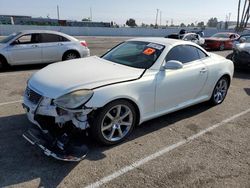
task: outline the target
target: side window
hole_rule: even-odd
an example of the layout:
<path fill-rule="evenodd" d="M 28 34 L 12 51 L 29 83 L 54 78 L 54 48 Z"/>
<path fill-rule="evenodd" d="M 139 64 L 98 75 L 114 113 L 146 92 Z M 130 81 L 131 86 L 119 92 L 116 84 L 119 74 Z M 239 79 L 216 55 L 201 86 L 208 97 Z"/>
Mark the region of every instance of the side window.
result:
<path fill-rule="evenodd" d="M 26 34 L 28 35 L 24 35 L 18 38 L 15 42 L 15 44 L 30 44 L 31 42 L 32 34 Z"/>
<path fill-rule="evenodd" d="M 62 36 L 59 36 L 58 34 L 59 40 L 60 41 L 62 42 L 66 42 L 71 41 L 66 38 Z"/>
<path fill-rule="evenodd" d="M 200 59 L 206 58 L 207 56 L 208 55 L 201 50 L 197 48 L 198 53 L 200 57 Z"/>
<path fill-rule="evenodd" d="M 185 64 L 186 63 L 200 59 L 200 57 L 199 55 L 196 47 L 194 47 L 187 45 L 179 45 L 181 46 L 177 46 L 171 49 L 169 53 L 167 54 L 166 58 L 166 62 L 172 60 L 176 60 L 181 62 Z"/>
<path fill-rule="evenodd" d="M 24 35 L 18 38 L 14 43 L 17 44 L 30 44 L 39 43 L 39 34 L 28 34 Z"/>
<path fill-rule="evenodd" d="M 70 41 L 64 37 L 58 35 L 52 34 L 48 34 L 44 33 L 40 35 L 43 37 L 41 37 L 42 39 L 42 43 L 48 43 L 57 42 L 61 42 Z"/>

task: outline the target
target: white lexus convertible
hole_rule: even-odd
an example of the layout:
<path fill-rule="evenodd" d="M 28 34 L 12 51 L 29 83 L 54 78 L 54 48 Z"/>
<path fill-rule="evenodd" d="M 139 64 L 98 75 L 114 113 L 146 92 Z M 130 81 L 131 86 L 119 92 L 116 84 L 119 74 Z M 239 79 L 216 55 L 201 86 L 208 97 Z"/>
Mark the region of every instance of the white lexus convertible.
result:
<path fill-rule="evenodd" d="M 62 139 L 58 146 L 63 147 L 65 143 L 65 135 L 72 135 L 66 131 L 71 127 L 75 131 L 88 129 L 96 140 L 104 144 L 109 145 L 116 144 L 124 140 L 132 131 L 135 125 L 140 124 L 146 121 L 163 115 L 201 102 L 208 101 L 215 105 L 222 103 L 226 96 L 231 81 L 233 76 L 234 67 L 232 62 L 220 56 L 207 52 L 203 49 L 194 43 L 170 39 L 160 38 L 136 38 L 122 43 L 109 51 L 101 57 L 94 56 L 83 59 L 70 60 L 70 62 L 63 62 L 52 64 L 37 72 L 29 79 L 27 88 L 24 97 L 24 101 L 23 105 L 27 112 L 28 119 L 45 132 L 53 132 L 53 136 L 59 138 L 63 135 Z"/>

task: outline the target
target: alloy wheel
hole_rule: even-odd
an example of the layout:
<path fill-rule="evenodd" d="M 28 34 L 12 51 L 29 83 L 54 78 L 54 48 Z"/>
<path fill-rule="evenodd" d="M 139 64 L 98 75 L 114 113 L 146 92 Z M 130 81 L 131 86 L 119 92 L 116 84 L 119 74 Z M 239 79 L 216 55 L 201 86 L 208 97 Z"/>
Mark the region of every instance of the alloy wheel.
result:
<path fill-rule="evenodd" d="M 126 105 L 117 105 L 112 108 L 105 114 L 101 124 L 101 132 L 104 138 L 109 141 L 111 142 L 115 142 L 120 140 L 122 139 L 128 134 L 132 127 L 133 123 L 133 118 L 134 120 L 133 114 L 130 108 Z"/>
<path fill-rule="evenodd" d="M 218 104 L 222 103 L 225 98 L 225 97 L 227 93 L 228 87 L 228 83 L 226 79 L 221 79 L 217 84 L 215 88 L 213 98 L 214 96 L 214 101 Z"/>
<path fill-rule="evenodd" d="M 67 53 L 66 60 L 76 59 L 77 57 L 78 56 L 74 53 L 69 53 L 68 55 Z"/>

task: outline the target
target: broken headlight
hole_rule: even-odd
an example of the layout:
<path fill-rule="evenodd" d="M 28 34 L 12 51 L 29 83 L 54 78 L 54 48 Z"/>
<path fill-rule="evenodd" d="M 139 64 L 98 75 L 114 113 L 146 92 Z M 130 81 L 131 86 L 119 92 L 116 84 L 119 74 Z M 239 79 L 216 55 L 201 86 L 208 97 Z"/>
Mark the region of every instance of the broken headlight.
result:
<path fill-rule="evenodd" d="M 54 102 L 57 106 L 68 109 L 75 109 L 79 107 L 85 103 L 92 97 L 94 92 L 91 90 L 78 90 L 62 96 L 54 100 Z"/>

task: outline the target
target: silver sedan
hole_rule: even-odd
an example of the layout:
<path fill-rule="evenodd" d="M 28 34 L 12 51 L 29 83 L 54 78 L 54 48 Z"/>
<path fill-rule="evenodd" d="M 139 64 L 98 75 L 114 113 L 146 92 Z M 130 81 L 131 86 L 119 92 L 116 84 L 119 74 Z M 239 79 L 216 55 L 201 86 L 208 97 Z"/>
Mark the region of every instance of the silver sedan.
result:
<path fill-rule="evenodd" d="M 29 30 L 27 31 L 23 31 L 17 32 L 12 34 L 0 41 L 0 68 L 10 65 L 38 64 L 43 63 L 51 63 L 59 61 L 85 57 L 89 56 L 90 54 L 86 41 L 80 41 L 71 36 L 59 32 L 44 30 Z"/>

